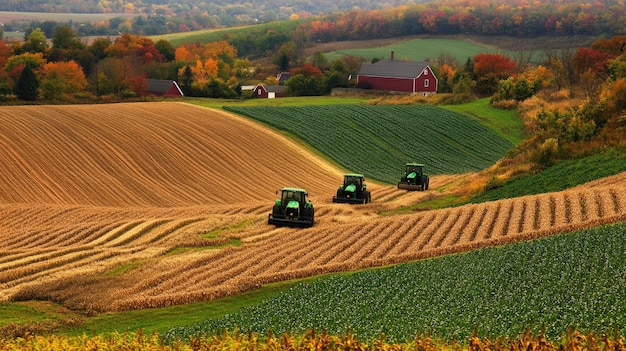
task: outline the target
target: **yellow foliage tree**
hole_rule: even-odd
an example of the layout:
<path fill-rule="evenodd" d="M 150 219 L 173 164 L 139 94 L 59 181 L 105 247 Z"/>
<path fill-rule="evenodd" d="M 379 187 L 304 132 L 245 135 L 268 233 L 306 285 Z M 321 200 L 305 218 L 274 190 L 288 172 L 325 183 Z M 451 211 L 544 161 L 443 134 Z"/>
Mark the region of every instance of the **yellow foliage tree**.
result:
<path fill-rule="evenodd" d="M 216 60 L 224 56 L 227 56 L 233 59 L 237 57 L 237 49 L 226 41 L 219 41 L 215 42 L 211 42 L 204 45 L 201 51 L 202 57 L 207 58 L 211 58 Z"/>
<path fill-rule="evenodd" d="M 202 82 L 203 81 L 207 81 L 211 78 L 217 77 L 218 71 L 218 64 L 217 60 L 212 59 L 208 59 L 204 61 L 198 60 L 197 59 L 195 67 L 192 67 L 192 71 L 194 76 L 194 80 Z"/>

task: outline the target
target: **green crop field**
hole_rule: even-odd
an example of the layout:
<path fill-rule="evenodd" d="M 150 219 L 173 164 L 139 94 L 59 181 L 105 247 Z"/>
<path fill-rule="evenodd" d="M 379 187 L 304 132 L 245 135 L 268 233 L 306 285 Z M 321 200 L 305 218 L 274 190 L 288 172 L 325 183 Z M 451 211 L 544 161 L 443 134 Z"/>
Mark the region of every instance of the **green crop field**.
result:
<path fill-rule="evenodd" d="M 549 340 L 555 340 L 571 326 L 585 331 L 612 332 L 614 327 L 624 335 L 626 331 L 626 257 L 623 252 L 626 248 L 626 222 L 500 247 L 491 248 L 399 265 L 384 269 L 367 270 L 352 274 L 336 275 L 301 284 L 255 306 L 247 307 L 238 312 L 190 326 L 173 328 L 163 334 L 166 339 L 183 338 L 196 334 L 238 327 L 241 332 L 266 333 L 269 328 L 278 333 L 300 333 L 309 328 L 335 333 L 354 332 L 363 340 L 378 339 L 383 332 L 388 340 L 405 341 L 419 335 L 438 336 L 445 340 L 459 340 L 471 336 L 476 329 L 481 336 L 516 336 L 530 328 L 537 333 L 542 325 Z"/>
<path fill-rule="evenodd" d="M 330 158 L 349 171 L 362 173 L 369 178 L 388 183 L 394 183 L 406 162 L 418 162 L 426 164 L 428 174 L 455 174 L 481 170 L 490 166 L 506 154 L 514 145 L 489 128 L 467 116 L 433 106 L 402 106 L 331 105 L 327 106 L 292 106 L 274 107 L 262 106 L 248 107 L 224 106 L 225 110 L 243 115 L 289 133 Z"/>

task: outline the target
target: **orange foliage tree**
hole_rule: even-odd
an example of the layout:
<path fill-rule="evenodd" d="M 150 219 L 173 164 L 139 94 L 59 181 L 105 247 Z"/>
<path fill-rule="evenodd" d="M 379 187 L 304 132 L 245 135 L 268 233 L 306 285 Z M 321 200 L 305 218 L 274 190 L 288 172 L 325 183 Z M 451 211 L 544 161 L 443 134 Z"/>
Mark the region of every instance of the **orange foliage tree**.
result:
<path fill-rule="evenodd" d="M 87 85 L 87 81 L 81 67 L 74 61 L 70 61 L 68 62 L 51 62 L 47 63 L 43 66 L 41 71 L 40 88 L 43 97 L 47 99 L 58 99 L 62 97 L 66 94 L 78 93 L 84 90 Z"/>

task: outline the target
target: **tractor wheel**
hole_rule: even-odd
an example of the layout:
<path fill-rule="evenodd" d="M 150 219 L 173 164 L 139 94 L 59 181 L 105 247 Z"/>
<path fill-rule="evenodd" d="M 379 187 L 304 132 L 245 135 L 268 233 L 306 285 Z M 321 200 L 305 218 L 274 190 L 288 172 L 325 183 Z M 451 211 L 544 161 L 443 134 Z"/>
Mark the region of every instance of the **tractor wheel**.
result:
<path fill-rule="evenodd" d="M 314 208 L 305 208 L 303 211 L 302 219 L 309 220 L 310 220 L 310 226 L 313 226 L 314 222 Z"/>
<path fill-rule="evenodd" d="M 272 209 L 272 214 L 273 216 L 280 215 L 281 213 L 281 207 L 277 205 L 274 205 Z"/>
<path fill-rule="evenodd" d="M 370 191 L 366 191 L 365 194 L 364 201 L 366 204 L 370 202 L 371 202 L 371 193 Z"/>

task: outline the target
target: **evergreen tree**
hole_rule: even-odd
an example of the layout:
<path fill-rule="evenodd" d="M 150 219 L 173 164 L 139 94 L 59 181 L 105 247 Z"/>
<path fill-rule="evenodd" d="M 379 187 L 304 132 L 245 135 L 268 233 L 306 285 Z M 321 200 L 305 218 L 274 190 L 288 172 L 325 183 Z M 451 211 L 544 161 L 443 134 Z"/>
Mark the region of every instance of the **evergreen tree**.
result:
<path fill-rule="evenodd" d="M 37 99 L 39 94 L 38 91 L 39 83 L 35 75 L 30 67 L 27 64 L 22 71 L 16 82 L 14 86 L 14 92 L 16 96 L 20 99 L 28 101 L 33 101 Z"/>
<path fill-rule="evenodd" d="M 193 73 L 190 66 L 188 64 L 184 69 L 181 78 L 181 89 L 185 95 L 190 95 L 190 94 L 192 90 L 193 77 Z"/>

